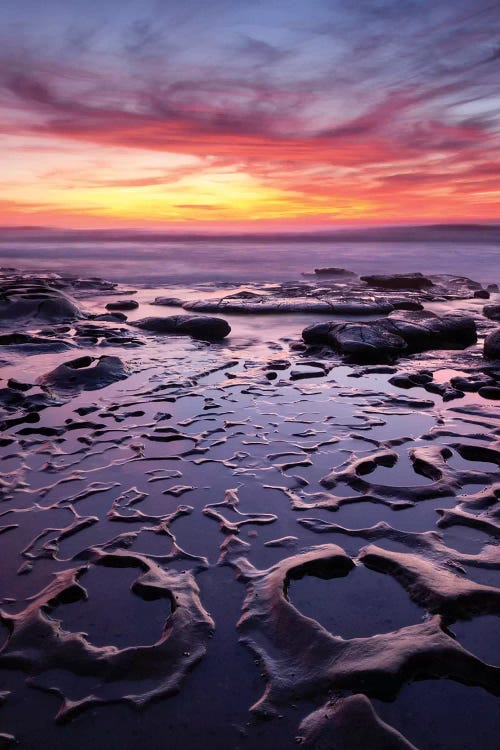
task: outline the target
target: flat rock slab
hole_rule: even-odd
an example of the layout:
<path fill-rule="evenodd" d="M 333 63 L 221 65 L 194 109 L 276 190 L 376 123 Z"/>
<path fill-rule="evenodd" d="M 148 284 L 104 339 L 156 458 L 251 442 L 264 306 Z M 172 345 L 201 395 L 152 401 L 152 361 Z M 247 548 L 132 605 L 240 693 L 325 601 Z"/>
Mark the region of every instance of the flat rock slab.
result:
<path fill-rule="evenodd" d="M 201 312 L 218 312 L 223 311 L 233 313 L 260 314 L 287 313 L 308 313 L 350 315 L 383 315 L 392 312 L 395 308 L 391 302 L 382 302 L 317 299 L 285 299 L 263 296 L 259 298 L 245 299 L 233 297 L 226 297 L 221 300 L 199 300 L 182 304 L 185 309 Z"/>

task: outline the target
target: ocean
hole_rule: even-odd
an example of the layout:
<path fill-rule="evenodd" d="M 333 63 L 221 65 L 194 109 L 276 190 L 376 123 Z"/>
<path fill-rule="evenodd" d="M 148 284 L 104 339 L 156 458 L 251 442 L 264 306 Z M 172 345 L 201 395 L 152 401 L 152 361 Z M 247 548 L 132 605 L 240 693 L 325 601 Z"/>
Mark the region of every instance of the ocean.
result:
<path fill-rule="evenodd" d="M 468 276 L 482 283 L 500 281 L 500 245 L 481 242 L 370 242 L 278 241 L 246 240 L 242 241 L 211 239 L 193 241 L 149 242 L 128 241 L 82 242 L 21 241 L 12 238 L 0 240 L 0 262 L 3 266 L 19 268 L 26 271 L 53 271 L 100 277 L 124 283 L 161 285 L 171 283 L 214 281 L 281 281 L 295 279 L 317 267 L 334 266 L 344 267 L 357 273 L 385 273 L 419 271 L 425 273 L 454 274 Z"/>

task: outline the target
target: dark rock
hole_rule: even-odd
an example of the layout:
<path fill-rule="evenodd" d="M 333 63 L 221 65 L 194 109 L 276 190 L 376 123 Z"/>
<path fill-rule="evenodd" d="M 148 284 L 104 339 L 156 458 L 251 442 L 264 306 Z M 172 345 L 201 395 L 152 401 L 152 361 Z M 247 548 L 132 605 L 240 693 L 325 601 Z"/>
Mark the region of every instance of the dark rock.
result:
<path fill-rule="evenodd" d="M 4 334 L 0 334 L 0 346 L 25 346 L 30 349 L 40 349 L 40 351 L 60 351 L 71 347 L 69 343 L 60 339 L 44 337 L 16 331 Z"/>
<path fill-rule="evenodd" d="M 490 304 L 492 305 L 485 305 L 483 308 L 483 314 L 488 318 L 497 322 L 500 322 L 500 305 Z"/>
<path fill-rule="evenodd" d="M 361 279 L 370 285 L 378 288 L 390 290 L 404 289 L 413 290 L 420 290 L 432 286 L 433 282 L 429 279 L 425 277 L 420 273 L 412 273 L 410 274 L 376 275 L 361 276 Z"/>
<path fill-rule="evenodd" d="M 283 370 L 288 369 L 291 365 L 290 361 L 286 359 L 273 359 L 266 364 L 266 368 L 277 370 Z"/>
<path fill-rule="evenodd" d="M 150 317 L 137 321 L 132 324 L 140 329 L 157 333 L 183 335 L 187 335 L 206 340 L 216 340 L 225 338 L 231 331 L 229 324 L 224 319 L 216 317 L 189 315 L 176 315 L 178 316 L 160 317 Z"/>
<path fill-rule="evenodd" d="M 413 313 L 409 312 L 401 316 L 390 318 L 386 323 L 394 325 L 394 330 L 403 337 L 412 353 L 433 349 L 453 348 L 462 349 L 477 342 L 477 332 L 474 318 L 457 314 L 448 314 L 441 317 L 425 311 Z"/>
<path fill-rule="evenodd" d="M 22 392 L 30 390 L 33 387 L 32 384 L 20 382 L 14 378 L 9 378 L 7 383 L 8 387 Z"/>
<path fill-rule="evenodd" d="M 416 385 L 423 386 L 433 381 L 433 374 L 425 371 L 421 371 L 410 375 L 410 380 Z"/>
<path fill-rule="evenodd" d="M 494 384 L 494 381 L 488 375 L 480 373 L 482 374 L 473 374 L 466 377 L 462 376 L 455 376 L 450 379 L 450 382 L 453 387 L 465 392 L 477 392 L 480 388 Z"/>
<path fill-rule="evenodd" d="M 15 408 L 21 405 L 24 400 L 24 396 L 17 390 L 10 387 L 0 388 L 0 405 L 10 408 Z"/>
<path fill-rule="evenodd" d="M 495 359 L 500 360 L 500 328 L 491 333 L 485 338 L 484 345 L 484 357 L 491 359 Z"/>
<path fill-rule="evenodd" d="M 358 362 L 391 360 L 404 353 L 407 347 L 404 339 L 385 325 L 385 321 L 376 321 L 372 324 L 341 324 L 329 334 L 329 341 L 332 346 L 353 361 Z"/>
<path fill-rule="evenodd" d="M 182 307 L 185 301 L 179 298 L 171 297 L 162 297 L 160 296 L 155 298 L 154 302 L 152 304 L 160 306 L 165 306 Z"/>
<path fill-rule="evenodd" d="M 118 312 L 112 313 L 105 313 L 91 316 L 93 320 L 109 322 L 114 322 L 119 323 L 127 321 L 127 317 L 124 313 Z"/>
<path fill-rule="evenodd" d="M 314 313 L 318 314 L 355 315 L 380 315 L 387 314 L 395 309 L 390 302 L 384 301 L 351 300 L 345 299 L 321 299 L 317 298 L 297 299 L 280 298 L 268 296 L 261 296 L 250 300 L 225 297 L 219 300 L 210 299 L 187 302 L 183 304 L 184 309 L 200 312 L 224 312 L 243 314 Z"/>
<path fill-rule="evenodd" d="M 446 383 L 430 383 L 426 385 L 426 391 L 440 395 L 445 402 L 459 398 L 461 398 L 465 395 L 464 392 Z"/>
<path fill-rule="evenodd" d="M 489 299 L 490 295 L 488 291 L 484 289 L 482 289 L 474 291 L 473 296 L 474 298 L 485 299 Z"/>
<path fill-rule="evenodd" d="M 482 386 L 478 392 L 480 396 L 487 399 L 496 400 L 500 400 L 500 387 L 490 386 Z"/>
<path fill-rule="evenodd" d="M 233 294 L 224 296 L 224 299 L 246 299 L 251 300 L 256 298 L 260 298 L 262 295 L 258 293 L 246 290 L 242 290 Z"/>
<path fill-rule="evenodd" d="M 491 293 L 497 293 L 499 292 L 499 288 L 498 284 L 494 283 L 490 284 L 489 283 L 486 287 L 486 290 Z"/>
<path fill-rule="evenodd" d="M 391 300 L 393 306 L 395 310 L 419 311 L 423 309 L 423 305 L 419 302 L 412 300 Z"/>
<path fill-rule="evenodd" d="M 328 267 L 324 268 L 318 268 L 314 269 L 315 276 L 328 276 L 353 277 L 357 276 L 353 272 L 343 268 L 339 267 Z"/>
<path fill-rule="evenodd" d="M 85 356 L 63 363 L 50 372 L 38 379 L 37 383 L 60 391 L 87 390 L 95 390 L 126 378 L 128 374 L 126 367 L 118 357 L 105 355 L 98 358 Z"/>
<path fill-rule="evenodd" d="M 311 365 L 305 364 L 300 364 L 291 370 L 290 375 L 291 380 L 297 380 L 310 378 L 317 377 L 323 377 L 327 374 L 323 368 Z"/>
<path fill-rule="evenodd" d="M 110 311 L 128 311 L 136 309 L 139 307 L 139 303 L 135 300 L 118 300 L 106 304 L 106 309 Z"/>
<path fill-rule="evenodd" d="M 404 354 L 416 353 L 430 349 L 455 348 L 464 348 L 478 340 L 474 319 L 468 317 L 453 315 L 447 315 L 440 318 L 432 313 L 424 312 L 408 312 L 405 316 L 370 322 L 354 323 L 339 323 L 331 322 L 316 324 L 305 329 L 302 335 L 305 342 L 309 344 L 327 343 L 355 362 L 377 362 L 390 361 Z"/>
<path fill-rule="evenodd" d="M 39 321 L 71 321 L 86 317 L 74 300 L 61 291 L 41 285 L 24 285 L 20 283 L 3 286 L 0 301 L 0 321 L 7 321 L 23 319 L 35 319 Z"/>
<path fill-rule="evenodd" d="M 418 386 L 412 381 L 410 376 L 406 374 L 397 374 L 390 378 L 388 382 L 395 386 L 399 388 L 408 389 Z"/>

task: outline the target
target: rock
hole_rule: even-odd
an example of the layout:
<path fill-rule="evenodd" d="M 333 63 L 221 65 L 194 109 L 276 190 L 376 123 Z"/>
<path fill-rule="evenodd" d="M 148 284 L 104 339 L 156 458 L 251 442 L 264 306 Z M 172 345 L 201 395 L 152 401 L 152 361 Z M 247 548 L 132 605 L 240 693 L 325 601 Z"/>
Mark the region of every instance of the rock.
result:
<path fill-rule="evenodd" d="M 500 360 L 500 328 L 491 333 L 485 338 L 484 345 L 484 357 L 491 359 L 495 359 Z"/>
<path fill-rule="evenodd" d="M 416 385 L 420 386 L 424 386 L 429 383 L 433 381 L 433 373 L 426 371 L 421 371 L 410 375 L 410 380 Z"/>
<path fill-rule="evenodd" d="M 182 307 L 185 301 L 180 298 L 172 297 L 164 297 L 160 296 L 155 298 L 154 302 L 152 304 L 160 306 L 165 306 Z"/>
<path fill-rule="evenodd" d="M 465 395 L 464 392 L 448 384 L 444 383 L 428 383 L 426 386 L 426 390 L 431 393 L 439 394 L 445 402 L 459 398 L 461 398 Z"/>
<path fill-rule="evenodd" d="M 97 321 L 114 322 L 118 323 L 127 321 L 127 317 L 124 313 L 120 312 L 115 312 L 113 313 L 105 313 L 91 316 L 92 319 Z"/>
<path fill-rule="evenodd" d="M 291 370 L 290 375 L 291 380 L 295 380 L 311 378 L 316 377 L 323 377 L 326 375 L 326 371 L 322 368 L 318 366 L 314 366 L 306 364 L 299 364 Z"/>
<path fill-rule="evenodd" d="M 397 374 L 390 378 L 389 378 L 388 382 L 395 386 L 399 388 L 408 389 L 415 387 L 417 387 L 417 384 L 413 382 L 410 375 L 401 373 L 402 374 Z"/>
<path fill-rule="evenodd" d="M 403 338 L 383 325 L 384 321 L 378 321 L 371 325 L 359 324 L 341 324 L 329 334 L 329 341 L 333 347 L 349 357 L 353 362 L 363 362 L 391 360 L 404 353 L 407 347 Z"/>
<path fill-rule="evenodd" d="M 24 402 L 24 398 L 22 394 L 17 390 L 10 387 L 0 388 L 0 405 L 9 408 L 16 408 Z"/>
<path fill-rule="evenodd" d="M 327 267 L 323 268 L 318 268 L 314 269 L 314 275 L 324 277 L 326 276 L 355 277 L 356 275 L 355 273 L 346 269 L 339 267 Z"/>
<path fill-rule="evenodd" d="M 149 317 L 131 323 L 140 329 L 157 333 L 183 335 L 187 335 L 206 340 L 216 340 L 225 338 L 230 332 L 231 328 L 228 323 L 224 319 L 216 317 L 189 315 L 178 315 L 166 317 Z"/>
<path fill-rule="evenodd" d="M 3 285 L 0 300 L 0 321 L 9 321 L 23 319 L 36 319 L 37 321 L 50 322 L 71 321 L 86 317 L 74 300 L 59 290 L 41 285 L 29 285 L 20 283 Z"/>
<path fill-rule="evenodd" d="M 410 312 L 401 314 L 385 322 L 399 335 L 403 337 L 408 347 L 409 352 L 414 353 L 432 349 L 454 348 L 463 349 L 477 341 L 477 332 L 475 323 L 473 318 L 456 314 L 450 314 L 439 317 L 432 313 L 423 311 L 414 313 Z"/>
<path fill-rule="evenodd" d="M 467 377 L 463 376 L 455 376 L 450 379 L 450 384 L 455 388 L 464 392 L 477 392 L 480 388 L 495 384 L 494 381 L 487 375 L 482 373 L 469 375 Z"/>
<path fill-rule="evenodd" d="M 481 386 L 478 391 L 479 395 L 484 398 L 494 400 L 500 400 L 500 387 L 494 386 Z"/>
<path fill-rule="evenodd" d="M 286 359 L 273 359 L 268 361 L 266 365 L 266 369 L 268 368 L 274 370 L 283 370 L 287 369 L 291 366 L 291 362 Z"/>
<path fill-rule="evenodd" d="M 411 290 L 420 290 L 432 286 L 433 282 L 429 279 L 425 277 L 420 273 L 413 273 L 409 274 L 375 275 L 362 276 L 361 280 L 374 287 L 390 290 L 404 289 Z"/>
<path fill-rule="evenodd" d="M 364 300 L 324 299 L 311 298 L 303 299 L 288 299 L 262 296 L 251 300 L 226 297 L 219 300 L 210 299 L 187 302 L 183 304 L 184 309 L 200 312 L 222 312 L 256 314 L 296 313 L 308 313 L 346 315 L 379 315 L 386 314 L 394 310 L 394 306 L 390 302 L 382 301 L 377 302 Z"/>
<path fill-rule="evenodd" d="M 498 284 L 494 283 L 490 284 L 489 283 L 486 287 L 486 290 L 491 293 L 497 293 L 499 292 L 499 288 Z"/>
<path fill-rule="evenodd" d="M 106 309 L 110 311 L 128 311 L 136 309 L 139 307 L 139 303 L 135 300 L 118 300 L 106 304 Z"/>
<path fill-rule="evenodd" d="M 260 298 L 262 295 L 258 293 L 246 290 L 242 290 L 233 294 L 224 296 L 224 299 L 244 299 L 251 300 L 256 298 Z"/>
<path fill-rule="evenodd" d="M 484 316 L 488 318 L 497 322 L 500 322 L 500 305 L 490 304 L 492 305 L 485 305 L 483 308 L 483 312 Z"/>
<path fill-rule="evenodd" d="M 456 348 L 465 348 L 477 340 L 476 326 L 472 318 L 456 315 L 446 315 L 440 318 L 432 313 L 424 312 L 409 312 L 401 316 L 387 319 L 357 323 L 341 323 L 329 322 L 316 324 L 305 329 L 302 334 L 304 341 L 309 344 L 328 344 L 355 362 L 377 362 L 390 361 L 404 354 L 421 352 L 429 349 Z"/>
<path fill-rule="evenodd" d="M 17 331 L 8 333 L 0 334 L 0 346 L 12 346 L 16 347 L 21 346 L 30 351 L 36 350 L 43 351 L 61 351 L 72 347 L 70 344 L 62 339 L 43 337 Z"/>
<path fill-rule="evenodd" d="M 411 300 L 391 300 L 394 309 L 398 310 L 417 311 L 423 310 L 423 305 L 419 302 Z"/>
<path fill-rule="evenodd" d="M 489 299 L 490 295 L 488 291 L 484 289 L 482 289 L 474 291 L 473 296 L 474 298 L 485 299 Z"/>
<path fill-rule="evenodd" d="M 13 378 L 9 378 L 7 383 L 8 387 L 22 392 L 30 390 L 33 387 L 32 384 L 21 382 Z"/>
<path fill-rule="evenodd" d="M 97 358 L 85 356 L 63 363 L 37 380 L 37 383 L 60 391 L 87 390 L 94 390 L 102 388 L 110 384 L 126 378 L 128 374 L 127 370 L 121 359 L 115 356 L 103 356 Z"/>

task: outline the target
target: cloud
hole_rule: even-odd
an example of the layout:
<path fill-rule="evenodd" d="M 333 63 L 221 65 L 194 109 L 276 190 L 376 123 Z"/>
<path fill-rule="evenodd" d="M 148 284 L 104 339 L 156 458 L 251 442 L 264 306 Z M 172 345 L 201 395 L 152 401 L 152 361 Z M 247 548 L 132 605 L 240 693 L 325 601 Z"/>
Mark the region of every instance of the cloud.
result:
<path fill-rule="evenodd" d="M 49 13 L 54 47 L 39 40 L 20 16 L 0 46 L 0 130 L 4 135 L 36 137 L 40 154 L 47 144 L 61 143 L 49 181 L 93 189 L 162 188 L 183 179 L 194 184 L 199 174 L 209 178 L 211 164 L 288 194 L 292 207 L 301 199 L 323 205 L 348 195 L 352 201 L 402 201 L 401 190 L 411 197 L 449 186 L 451 192 L 482 183 L 491 190 L 490 178 L 495 176 L 500 120 L 497 85 L 500 60 L 497 38 L 500 23 L 499 4 L 479 2 L 472 7 L 469 0 L 380 0 L 347 4 L 338 0 L 260 4 L 220 0 L 208 5 L 191 0 L 185 8 L 179 3 L 159 1 L 148 5 L 126 4 L 118 16 L 114 2 L 99 11 L 93 2 L 88 13 L 78 1 L 63 14 Z M 193 156 L 203 163 L 171 170 L 140 170 L 130 153 L 146 150 L 151 153 Z M 94 144 L 116 164 L 109 172 L 73 167 L 64 173 L 64 160 Z M 214 210 L 202 201 L 176 206 Z M 31 144 L 18 152 L 37 160 Z"/>

